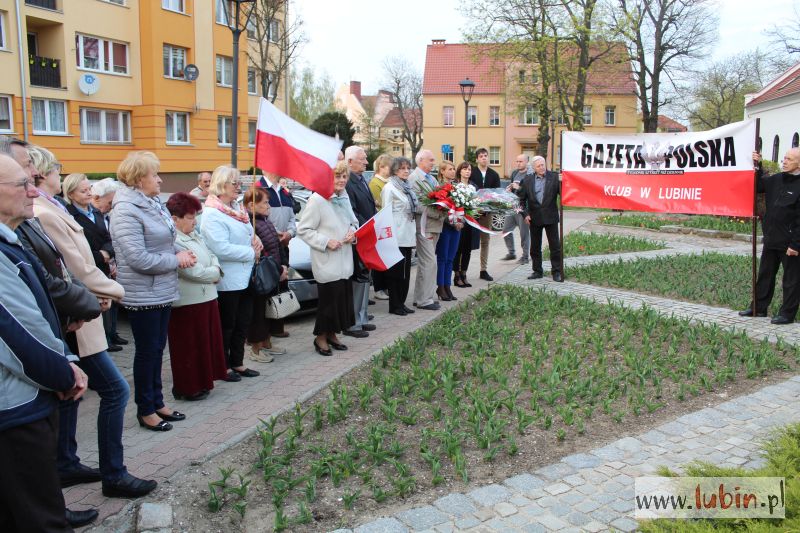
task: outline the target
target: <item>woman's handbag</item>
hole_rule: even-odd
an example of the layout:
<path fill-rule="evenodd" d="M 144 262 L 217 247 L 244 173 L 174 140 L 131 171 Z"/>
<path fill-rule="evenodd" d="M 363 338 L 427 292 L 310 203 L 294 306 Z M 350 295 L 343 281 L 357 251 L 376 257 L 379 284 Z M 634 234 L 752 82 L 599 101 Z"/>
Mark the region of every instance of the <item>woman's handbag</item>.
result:
<path fill-rule="evenodd" d="M 276 295 L 269 297 L 266 302 L 265 317 L 271 319 L 281 319 L 290 315 L 300 309 L 300 304 L 296 296 L 292 290 L 287 290 Z"/>
<path fill-rule="evenodd" d="M 262 256 L 258 262 L 254 266 L 251 278 L 251 286 L 257 295 L 268 296 L 274 293 L 278 287 L 280 276 L 279 268 L 271 256 Z"/>

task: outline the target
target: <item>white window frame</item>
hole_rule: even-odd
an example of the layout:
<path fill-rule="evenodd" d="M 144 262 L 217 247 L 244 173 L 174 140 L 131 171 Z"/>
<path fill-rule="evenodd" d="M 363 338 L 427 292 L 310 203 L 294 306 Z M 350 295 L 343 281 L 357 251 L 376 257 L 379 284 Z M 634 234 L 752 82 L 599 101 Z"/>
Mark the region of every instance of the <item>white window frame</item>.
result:
<path fill-rule="evenodd" d="M 442 154 L 442 158 L 445 162 L 446 161 L 454 162 L 454 156 L 455 150 L 453 146 L 451 144 L 451 148 L 453 148 L 450 152 L 445 152 Z"/>
<path fill-rule="evenodd" d="M 177 13 L 186 14 L 186 0 L 162 0 L 162 9 L 173 12 Z M 170 7 L 174 5 L 179 7 Z"/>
<path fill-rule="evenodd" d="M 274 79 L 275 75 L 273 71 L 267 71 L 268 79 L 269 83 L 268 84 L 268 93 L 266 97 L 269 99 L 271 99 L 275 97 L 277 93 L 277 88 L 274 83 Z"/>
<path fill-rule="evenodd" d="M 124 7 L 126 4 L 126 0 L 100 0 L 104 2 Z"/>
<path fill-rule="evenodd" d="M 257 121 L 248 121 L 248 144 L 250 148 L 254 148 L 255 146 L 257 134 Z"/>
<path fill-rule="evenodd" d="M 519 120 L 519 125 L 529 126 L 538 125 L 539 123 L 538 108 L 533 104 L 529 104 L 522 107 L 520 111 Z M 535 118 L 537 120 L 532 120 Z"/>
<path fill-rule="evenodd" d="M 489 106 L 489 126 L 500 126 L 500 106 Z"/>
<path fill-rule="evenodd" d="M 80 110 L 80 130 L 81 142 L 87 144 L 131 144 L 131 111 L 94 108 L 81 108 Z M 100 120 L 101 140 L 91 140 L 86 138 L 85 126 L 87 123 L 86 112 L 100 112 Z M 107 126 L 107 113 L 114 113 L 118 114 L 117 125 L 118 134 L 122 140 L 118 141 L 110 141 L 107 139 L 108 135 Z M 127 125 L 123 119 L 123 116 L 127 116 Z"/>
<path fill-rule="evenodd" d="M 165 141 L 167 145 L 190 145 L 190 118 L 189 113 L 185 112 L 169 111 L 165 111 L 165 130 L 166 132 Z M 178 140 L 177 137 L 178 130 L 177 126 L 179 117 L 185 117 L 185 128 L 186 140 Z M 172 115 L 172 132 L 170 132 L 167 120 L 168 115 Z M 170 140 L 170 135 L 172 136 L 173 140 Z"/>
<path fill-rule="evenodd" d="M 216 55 L 215 64 L 215 78 L 217 86 L 226 87 L 232 87 L 233 67 L 233 62 L 231 57 Z M 229 68 L 227 71 L 224 65 L 229 64 Z M 226 81 L 226 72 L 230 78 Z"/>
<path fill-rule="evenodd" d="M 224 2 L 228 1 L 230 0 L 215 0 L 215 22 L 225 26 L 229 26 L 229 22 L 228 20 L 229 14 L 236 13 L 231 9 L 230 2 L 228 5 L 228 9 L 227 13 L 224 7 Z"/>
<path fill-rule="evenodd" d="M 45 116 L 45 129 L 43 130 L 33 128 L 33 133 L 37 135 L 68 135 L 68 129 L 69 117 L 66 102 L 67 101 L 38 98 L 31 98 L 32 115 L 35 109 L 34 102 L 40 101 L 44 102 Z M 51 115 L 50 111 L 52 103 L 59 104 L 63 107 L 64 115 L 64 130 L 62 131 L 53 129 L 51 122 Z M 31 120 L 34 125 L 36 120 Z"/>
<path fill-rule="evenodd" d="M 78 69 L 109 74 L 126 76 L 130 74 L 130 47 L 128 43 L 123 42 L 80 33 L 76 33 L 76 44 L 78 56 Z M 84 55 L 84 39 L 94 39 L 98 41 L 98 68 L 93 68 L 86 65 L 86 59 Z M 125 46 L 125 53 L 126 57 L 125 64 L 125 72 L 118 72 L 114 70 L 117 65 L 113 65 L 113 46 L 116 44 Z M 112 56 L 109 61 L 109 71 L 103 68 L 106 61 L 104 43 L 108 43 Z"/>
<path fill-rule="evenodd" d="M 280 21 L 276 19 L 272 19 L 268 27 L 268 33 L 267 37 L 269 41 L 273 43 L 277 43 L 280 36 Z"/>
<path fill-rule="evenodd" d="M 590 105 L 584 105 L 583 109 L 583 113 L 584 125 L 592 125 L 592 106 Z M 587 119 L 588 116 L 588 121 Z"/>
<path fill-rule="evenodd" d="M 469 126 L 477 126 L 478 122 L 478 110 L 477 106 L 468 106 L 467 111 L 467 122 Z"/>
<path fill-rule="evenodd" d="M 616 106 L 610 105 L 605 106 L 605 126 L 616 126 Z"/>
<path fill-rule="evenodd" d="M 232 133 L 233 125 L 233 121 L 231 116 L 218 116 L 218 122 L 217 120 L 218 130 L 218 145 L 223 146 L 230 147 L 233 139 L 227 138 L 225 123 L 228 122 L 230 123 L 231 135 Z"/>
<path fill-rule="evenodd" d="M 174 65 L 175 55 L 176 52 L 182 52 L 183 56 L 183 66 L 184 70 L 188 61 L 188 49 L 164 43 L 163 48 L 164 52 L 169 51 L 169 67 L 170 71 L 169 73 L 165 72 L 163 74 L 165 78 L 183 80 L 184 78 L 183 70 L 180 71 L 180 75 L 176 74 L 173 69 Z"/>
<path fill-rule="evenodd" d="M 499 146 L 490 146 L 488 150 L 489 150 L 489 165 L 494 165 L 492 166 L 500 165 L 500 152 L 501 150 Z"/>
<path fill-rule="evenodd" d="M 258 78 L 256 69 L 253 67 L 248 67 L 247 76 L 247 89 L 249 95 L 258 95 Z M 251 88 L 251 81 L 252 83 L 252 91 Z"/>
<path fill-rule="evenodd" d="M 0 106 L 5 105 L 5 108 L 8 113 L 9 121 L 9 129 L 0 128 L 0 133 L 12 133 L 14 130 L 14 125 L 13 104 L 12 106 L 13 100 L 10 95 L 0 95 Z M 2 103 L 5 102 L 5 104 Z"/>
<path fill-rule="evenodd" d="M 454 127 L 455 110 L 454 106 L 443 106 L 443 127 Z"/>
<path fill-rule="evenodd" d="M 5 22 L 6 20 L 6 12 L 1 10 L 0 11 L 0 50 L 8 50 L 7 38 L 8 39 Z"/>

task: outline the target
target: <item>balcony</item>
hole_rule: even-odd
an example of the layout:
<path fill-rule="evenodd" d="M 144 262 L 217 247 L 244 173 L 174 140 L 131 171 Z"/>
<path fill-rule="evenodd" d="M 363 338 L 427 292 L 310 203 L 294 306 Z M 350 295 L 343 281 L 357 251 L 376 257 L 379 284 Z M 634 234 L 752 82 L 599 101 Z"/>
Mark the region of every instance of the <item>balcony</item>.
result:
<path fill-rule="evenodd" d="M 26 5 L 38 7 L 47 9 L 52 10 L 57 10 L 57 0 L 25 0 Z"/>
<path fill-rule="evenodd" d="M 60 77 L 60 60 L 38 56 L 29 56 L 30 82 L 32 86 L 58 88 L 62 88 Z"/>

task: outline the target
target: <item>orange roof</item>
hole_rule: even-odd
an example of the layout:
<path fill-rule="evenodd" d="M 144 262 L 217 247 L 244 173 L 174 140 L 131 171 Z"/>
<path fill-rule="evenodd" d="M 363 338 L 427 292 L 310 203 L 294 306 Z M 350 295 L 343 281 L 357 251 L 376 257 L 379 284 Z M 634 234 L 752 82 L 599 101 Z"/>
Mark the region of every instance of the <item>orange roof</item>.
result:
<path fill-rule="evenodd" d="M 687 132 L 688 128 L 682 124 L 669 117 L 665 115 L 658 115 L 658 122 L 657 126 L 660 130 L 672 132 Z"/>
<path fill-rule="evenodd" d="M 467 77 L 475 82 L 474 94 L 498 94 L 503 93 L 505 65 L 488 53 L 490 47 L 498 45 L 474 44 L 447 44 L 442 41 L 437 41 L 427 47 L 423 86 L 423 94 L 460 94 L 459 82 Z M 591 68 L 587 82 L 587 92 L 593 94 L 636 94 L 636 86 L 633 79 L 629 61 L 622 46 L 596 62 Z"/>
<path fill-rule="evenodd" d="M 772 82 L 768 84 L 759 92 L 755 96 L 746 106 L 747 107 L 794 94 L 800 93 L 800 63 L 798 63 Z"/>
<path fill-rule="evenodd" d="M 385 117 L 381 127 L 402 127 L 403 125 L 399 109 L 395 107 Z M 414 123 L 415 117 L 418 119 L 420 113 L 420 109 L 406 109 L 404 113 L 409 123 Z"/>

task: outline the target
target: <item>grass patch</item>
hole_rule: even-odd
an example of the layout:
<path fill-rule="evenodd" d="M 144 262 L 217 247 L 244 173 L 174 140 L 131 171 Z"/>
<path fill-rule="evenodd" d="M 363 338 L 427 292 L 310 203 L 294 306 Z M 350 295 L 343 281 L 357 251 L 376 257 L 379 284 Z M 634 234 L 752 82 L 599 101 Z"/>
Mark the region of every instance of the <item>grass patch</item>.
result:
<path fill-rule="evenodd" d="M 667 246 L 663 243 L 632 236 L 578 232 L 572 232 L 564 238 L 564 257 L 570 257 L 596 255 L 663 249 Z M 544 257 L 549 259 L 549 248 L 544 251 Z"/>
<path fill-rule="evenodd" d="M 449 488 L 508 474 L 520 455 L 528 465 L 548 449 L 552 455 L 564 444 L 589 432 L 601 439 L 636 425 L 636 419 L 664 409 L 674 413 L 676 404 L 746 379 L 756 378 L 774 370 L 793 368 L 800 356 L 793 346 L 775 345 L 712 326 L 694 325 L 685 320 L 663 317 L 648 309 L 633 310 L 515 286 L 495 286 L 450 310 L 431 323 L 384 349 L 372 362 L 358 368 L 291 412 L 265 422 L 258 428 L 257 457 L 252 457 L 254 479 L 247 508 L 264 507 L 274 510 L 275 530 L 308 531 L 346 523 L 353 510 L 406 497 L 421 489 Z"/>
<path fill-rule="evenodd" d="M 773 432 L 763 447 L 766 463 L 764 467 L 753 470 L 747 470 L 740 468 L 723 468 L 709 463 L 701 462 L 691 463 L 684 468 L 685 476 L 696 477 L 785 477 L 786 518 L 782 520 L 772 519 L 681 520 L 657 520 L 640 522 L 640 530 L 645 533 L 681 533 L 685 532 L 698 533 L 733 531 L 753 533 L 758 532 L 779 532 L 800 531 L 800 514 L 798 514 L 798 502 L 800 502 L 800 424 L 793 424 Z M 676 472 L 666 471 L 664 475 L 677 476 Z"/>
<path fill-rule="evenodd" d="M 720 216 L 696 215 L 692 216 L 680 215 L 656 215 L 624 214 L 622 215 L 605 215 L 598 218 L 597 222 L 603 224 L 637 227 L 656 230 L 665 225 L 676 225 L 700 229 L 706 229 L 751 234 L 751 220 L 747 218 Z"/>
<path fill-rule="evenodd" d="M 736 310 L 748 307 L 751 299 L 751 257 L 711 252 L 698 255 L 678 255 L 666 257 L 639 259 L 632 261 L 606 261 L 569 269 L 569 280 L 595 285 L 618 288 L 680 300 L 696 302 L 719 307 L 725 307 Z M 780 281 L 778 281 L 770 309 L 773 313 L 777 312 L 782 300 L 782 291 Z M 778 280 L 783 276 L 780 270 Z"/>

